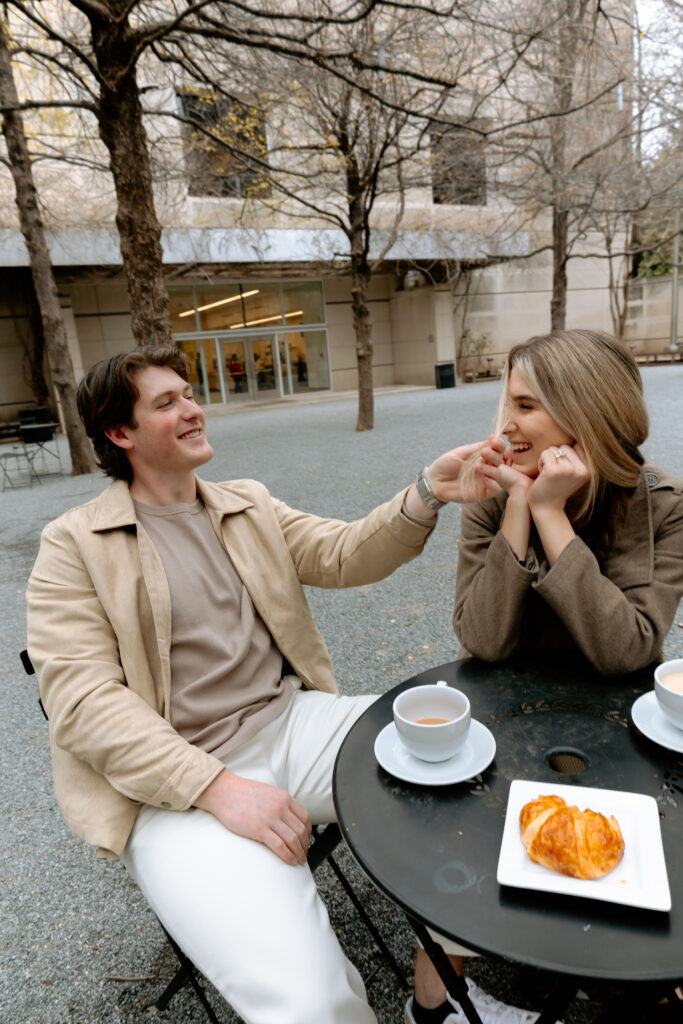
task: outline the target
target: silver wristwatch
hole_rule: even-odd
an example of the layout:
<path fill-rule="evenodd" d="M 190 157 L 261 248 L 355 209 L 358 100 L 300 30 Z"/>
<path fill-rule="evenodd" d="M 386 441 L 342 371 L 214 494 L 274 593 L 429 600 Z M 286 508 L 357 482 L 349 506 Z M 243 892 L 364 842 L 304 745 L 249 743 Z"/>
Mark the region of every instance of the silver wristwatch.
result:
<path fill-rule="evenodd" d="M 436 512 L 448 503 L 441 501 L 435 497 L 426 479 L 426 468 L 418 472 L 416 483 L 416 490 L 427 507 Z"/>

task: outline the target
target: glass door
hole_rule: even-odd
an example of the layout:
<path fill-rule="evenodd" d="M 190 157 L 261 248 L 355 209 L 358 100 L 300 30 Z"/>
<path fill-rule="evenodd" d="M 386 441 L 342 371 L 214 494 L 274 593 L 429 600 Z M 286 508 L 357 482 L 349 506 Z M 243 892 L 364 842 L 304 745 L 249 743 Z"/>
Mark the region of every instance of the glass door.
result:
<path fill-rule="evenodd" d="M 251 339 L 246 343 L 251 351 L 252 360 L 253 380 L 255 391 L 255 397 L 267 397 L 269 393 L 272 398 L 274 393 L 279 395 L 280 391 L 278 386 L 279 374 L 273 358 L 274 348 L 272 335 L 257 339 Z"/>
<path fill-rule="evenodd" d="M 228 401 L 244 399 L 249 398 L 249 386 L 246 369 L 247 361 L 247 355 L 244 342 L 232 341 L 223 342 L 223 355 L 225 370 L 225 376 Z"/>
<path fill-rule="evenodd" d="M 274 335 L 265 335 L 261 337 L 249 338 L 222 338 L 221 343 L 228 401 L 274 397 L 282 395 L 281 384 L 282 372 L 279 365 L 274 362 L 273 356 L 276 351 Z"/>

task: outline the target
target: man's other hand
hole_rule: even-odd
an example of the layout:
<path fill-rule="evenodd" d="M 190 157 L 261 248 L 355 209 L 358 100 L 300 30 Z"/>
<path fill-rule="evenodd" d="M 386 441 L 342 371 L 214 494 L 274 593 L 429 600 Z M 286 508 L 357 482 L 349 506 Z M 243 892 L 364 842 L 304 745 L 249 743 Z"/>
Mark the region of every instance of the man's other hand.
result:
<path fill-rule="evenodd" d="M 264 844 L 286 863 L 293 865 L 305 863 L 311 834 L 310 816 L 303 806 L 286 791 L 271 785 L 246 779 L 224 769 L 195 800 L 195 806 L 212 814 L 230 831 Z"/>

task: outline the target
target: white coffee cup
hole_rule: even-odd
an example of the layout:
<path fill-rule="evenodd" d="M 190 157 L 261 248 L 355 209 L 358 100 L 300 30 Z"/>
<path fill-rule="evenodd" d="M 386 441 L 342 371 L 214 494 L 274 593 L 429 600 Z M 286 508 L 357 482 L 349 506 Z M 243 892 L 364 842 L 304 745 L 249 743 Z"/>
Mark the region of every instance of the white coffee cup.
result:
<path fill-rule="evenodd" d="M 667 677 L 675 677 L 670 681 L 679 685 L 679 680 L 683 679 L 683 659 L 676 659 L 665 662 L 658 666 L 654 673 L 655 683 L 655 693 L 660 708 L 674 726 L 683 730 L 683 689 L 673 689 L 671 685 L 667 685 Z"/>
<path fill-rule="evenodd" d="M 461 691 L 451 687 L 443 680 L 433 685 L 424 685 L 410 688 L 398 695 L 393 704 L 393 718 L 398 735 L 409 753 L 422 760 L 430 762 L 444 761 L 455 755 L 462 747 L 467 739 L 471 718 L 470 702 L 467 696 Z"/>

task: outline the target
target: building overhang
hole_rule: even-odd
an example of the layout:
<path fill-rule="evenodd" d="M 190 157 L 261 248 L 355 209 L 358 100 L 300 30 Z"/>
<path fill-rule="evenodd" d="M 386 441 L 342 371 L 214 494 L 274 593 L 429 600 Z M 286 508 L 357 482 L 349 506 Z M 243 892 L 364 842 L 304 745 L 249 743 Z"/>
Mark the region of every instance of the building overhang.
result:
<path fill-rule="evenodd" d="M 285 229 L 165 228 L 162 233 L 163 261 L 165 266 L 233 265 L 270 267 L 324 265 L 342 270 L 348 263 L 348 241 L 342 232 L 331 229 Z M 375 261 L 386 248 L 384 258 L 388 263 L 450 260 L 478 264 L 494 259 L 521 257 L 529 252 L 529 235 L 523 231 L 484 232 L 475 228 L 467 231 L 444 230 L 405 231 L 386 249 L 391 237 L 381 230 L 373 231 L 370 259 Z M 45 231 L 53 267 L 116 267 L 122 264 L 118 234 L 114 228 L 71 227 Z M 29 252 L 19 229 L 0 229 L 0 267 L 29 267 Z"/>

